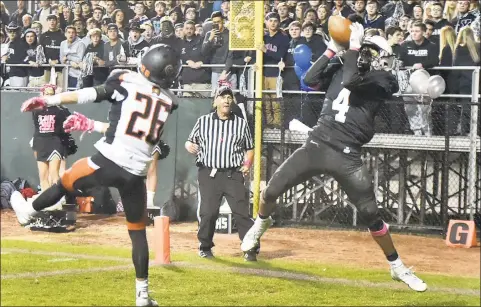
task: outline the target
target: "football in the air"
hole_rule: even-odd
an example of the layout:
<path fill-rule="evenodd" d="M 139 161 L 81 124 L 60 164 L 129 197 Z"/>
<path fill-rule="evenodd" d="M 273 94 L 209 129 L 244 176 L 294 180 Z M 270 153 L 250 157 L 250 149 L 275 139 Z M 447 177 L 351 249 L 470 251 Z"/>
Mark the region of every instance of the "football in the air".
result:
<path fill-rule="evenodd" d="M 351 31 L 350 29 L 351 21 L 348 19 L 341 16 L 331 16 L 328 22 L 328 26 L 329 34 L 334 41 L 342 45 L 349 45 Z"/>

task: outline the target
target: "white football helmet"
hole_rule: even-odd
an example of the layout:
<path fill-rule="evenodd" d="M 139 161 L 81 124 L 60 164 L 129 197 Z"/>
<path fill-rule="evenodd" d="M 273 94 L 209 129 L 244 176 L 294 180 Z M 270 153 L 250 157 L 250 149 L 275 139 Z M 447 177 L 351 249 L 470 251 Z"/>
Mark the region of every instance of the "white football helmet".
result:
<path fill-rule="evenodd" d="M 358 60 L 358 67 L 361 72 L 367 72 L 371 70 L 383 70 L 390 71 L 393 67 L 395 59 L 392 49 L 386 39 L 381 36 L 376 35 L 376 36 L 365 37 L 361 46 L 360 53 Z"/>

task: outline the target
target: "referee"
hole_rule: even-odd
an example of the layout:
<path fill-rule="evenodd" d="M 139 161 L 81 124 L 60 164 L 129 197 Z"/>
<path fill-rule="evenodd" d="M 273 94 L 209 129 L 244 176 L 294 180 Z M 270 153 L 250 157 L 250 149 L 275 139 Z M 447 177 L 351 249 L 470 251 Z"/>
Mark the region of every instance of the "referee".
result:
<path fill-rule="evenodd" d="M 225 197 L 237 222 L 239 236 L 241 241 L 254 222 L 249 213 L 249 207 L 248 194 L 244 184 L 244 176 L 247 175 L 252 164 L 254 153 L 252 140 L 247 121 L 231 112 L 234 103 L 233 92 L 229 87 L 223 86 L 218 89 L 214 103 L 215 111 L 199 118 L 190 134 L 185 146 L 190 153 L 196 155 L 196 163 L 199 168 L 198 174 L 199 194 L 197 214 L 199 223 L 198 236 L 200 243 L 199 256 L 203 258 L 213 258 L 212 247 L 214 247 L 213 238 L 222 198 Z M 244 260 L 249 261 L 256 261 L 258 249 L 244 253 Z"/>

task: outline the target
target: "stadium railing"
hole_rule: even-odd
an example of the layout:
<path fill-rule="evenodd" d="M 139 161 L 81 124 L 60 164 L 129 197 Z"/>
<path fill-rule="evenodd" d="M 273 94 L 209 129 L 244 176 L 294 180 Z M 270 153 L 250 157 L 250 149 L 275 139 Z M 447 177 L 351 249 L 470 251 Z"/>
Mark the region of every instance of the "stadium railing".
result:
<path fill-rule="evenodd" d="M 469 206 L 469 215 L 471 220 L 473 220 L 475 211 L 477 170 L 476 166 L 478 151 L 480 151 L 480 140 L 477 134 L 478 128 L 478 118 L 480 95 L 479 85 L 480 79 L 480 67 L 474 66 L 458 66 L 454 67 L 435 67 L 429 70 L 444 71 L 454 71 L 467 70 L 472 71 L 472 78 L 471 95 L 463 94 L 442 94 L 439 99 L 448 98 L 459 98 L 470 99 L 470 129 L 468 137 L 453 137 L 451 141 L 446 142 L 442 137 L 432 137 L 424 136 L 420 138 L 409 135 L 377 134 L 373 139 L 366 147 L 377 148 L 412 150 L 439 150 L 469 152 L 467 171 L 467 187 L 465 203 Z M 281 132 L 280 129 L 262 129 L 263 144 L 283 142 L 293 144 L 298 144 L 303 143 L 307 136 L 305 133 L 293 133 L 289 131 Z M 247 95 L 250 101 L 247 112 L 252 115 L 255 102 L 255 70 L 253 65 L 249 65 L 246 70 L 247 74 Z M 283 90 L 282 94 L 298 94 L 323 95 L 326 93 L 321 91 Z M 64 68 L 63 80 L 63 84 L 68 84 L 68 75 L 69 65 L 55 65 L 53 67 Z M 174 88 L 173 91 L 178 93 L 187 92 L 201 92 L 210 93 L 212 90 L 188 90 L 180 88 Z M 9 87 L 2 87 L 2 90 L 34 90 L 39 88 L 25 87 Z M 401 207 L 398 211 L 398 222 L 402 222 L 404 218 Z M 32 67 L 27 64 L 4 64 L 5 66 Z M 136 65 L 119 65 L 114 68 L 136 68 Z M 420 95 L 414 94 L 400 94 L 396 97 L 415 97 Z M 277 90 L 263 90 L 262 93 L 267 94 L 276 94 Z M 208 64 L 201 67 L 225 67 L 222 65 L 216 65 Z M 47 64 L 38 66 L 41 67 L 49 68 L 53 66 Z M 235 65 L 234 68 L 244 68 L 244 65 Z M 264 67 L 277 67 L 277 65 L 264 65 Z M 293 67 L 286 67 L 287 70 Z M 239 92 L 238 89 L 233 92 Z"/>

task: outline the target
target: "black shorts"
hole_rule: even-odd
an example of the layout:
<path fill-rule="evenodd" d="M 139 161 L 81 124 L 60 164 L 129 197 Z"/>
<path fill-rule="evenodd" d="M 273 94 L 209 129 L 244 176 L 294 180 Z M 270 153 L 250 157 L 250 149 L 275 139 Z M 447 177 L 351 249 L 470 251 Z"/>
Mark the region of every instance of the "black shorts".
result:
<path fill-rule="evenodd" d="M 61 179 L 62 184 L 69 192 L 73 193 L 78 192 L 82 194 L 87 193 L 91 188 L 100 186 L 117 188 L 119 192 L 128 223 L 133 224 L 138 224 L 139 228 L 145 227 L 147 214 L 146 207 L 147 202 L 146 195 L 145 176 L 140 176 L 130 173 L 102 155 L 99 151 L 91 157 L 81 159 L 75 162 L 64 174 Z M 128 229 L 136 229 L 135 225 Z"/>
<path fill-rule="evenodd" d="M 47 162 L 51 161 L 55 159 L 61 160 L 65 159 L 66 153 L 66 149 L 60 138 L 57 136 L 47 136 L 43 137 L 41 136 L 37 136 L 33 138 L 33 142 L 32 149 L 37 152 L 37 161 L 43 162 Z"/>
<path fill-rule="evenodd" d="M 263 193 L 264 199 L 268 202 L 275 202 L 277 198 L 289 189 L 308 180 L 314 176 L 324 174 L 332 176 L 341 186 L 346 193 L 350 201 L 357 207 L 366 207 L 376 211 L 377 207 L 374 194 L 374 187 L 372 177 L 363 163 L 360 155 L 345 154 L 334 149 L 326 143 L 308 138 L 305 144 L 286 159 L 273 175 Z"/>

